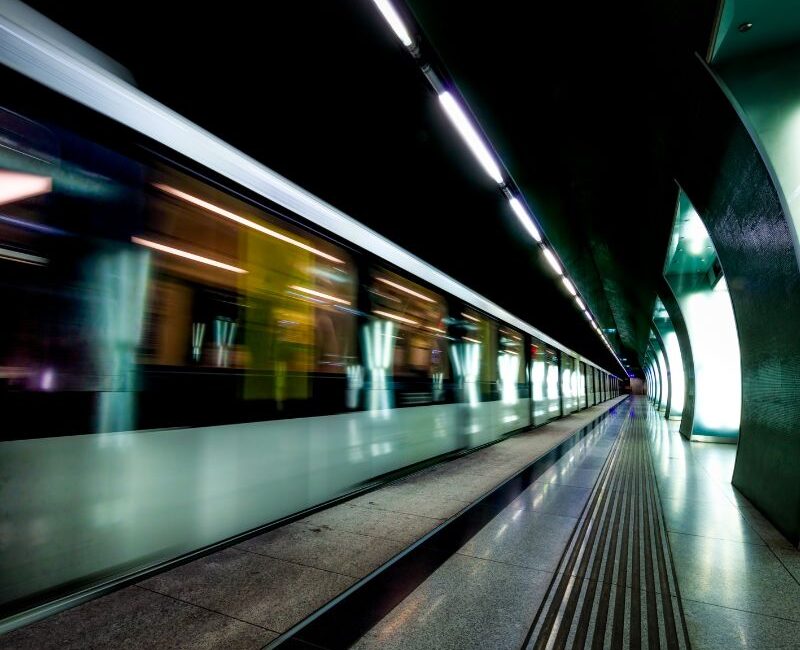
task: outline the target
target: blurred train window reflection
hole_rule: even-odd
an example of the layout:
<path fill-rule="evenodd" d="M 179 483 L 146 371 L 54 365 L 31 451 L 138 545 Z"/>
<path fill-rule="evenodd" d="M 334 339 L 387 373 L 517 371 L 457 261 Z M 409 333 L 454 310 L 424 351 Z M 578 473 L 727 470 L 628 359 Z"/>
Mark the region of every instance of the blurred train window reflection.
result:
<path fill-rule="evenodd" d="M 533 403 L 533 423 L 537 425 L 542 424 L 556 418 L 561 415 L 561 409 L 559 387 L 559 368 L 558 351 L 546 345 L 533 337 L 531 345 L 531 383 Z"/>
<path fill-rule="evenodd" d="M 489 401 L 499 399 L 498 380 L 498 351 L 497 324 L 494 319 L 463 304 L 455 319 L 458 347 L 465 361 L 461 364 L 463 375 L 463 381 L 467 388 L 467 398 L 462 400 L 472 404 L 476 401 Z"/>
<path fill-rule="evenodd" d="M 369 297 L 371 321 L 364 325 L 363 339 L 364 361 L 368 377 L 368 408 L 372 410 L 397 406 L 408 406 L 445 401 L 445 382 L 450 379 L 450 366 L 448 356 L 447 304 L 444 298 L 431 290 L 382 267 L 374 267 L 371 271 L 367 292 Z M 378 391 L 386 391 L 384 396 Z"/>
<path fill-rule="evenodd" d="M 563 402 L 563 410 L 564 414 L 572 413 L 577 410 L 577 390 L 576 361 L 572 356 L 562 353 L 561 358 L 561 387 Z"/>
<path fill-rule="evenodd" d="M 142 236 L 133 237 L 134 243 L 154 248 L 153 281 L 148 316 L 151 345 L 145 360 L 157 366 L 172 365 L 193 367 L 195 376 L 204 375 L 204 383 L 235 392 L 230 396 L 243 398 L 265 410 L 309 412 L 301 404 L 311 399 L 322 412 L 345 408 L 344 374 L 357 358 L 355 312 L 357 279 L 354 264 L 342 249 L 297 229 L 234 197 L 164 167 L 153 172 Z M 181 251 L 204 258 L 185 257 Z"/>
<path fill-rule="evenodd" d="M 0 269 L 3 279 L 0 288 L 3 304 L 14 308 L 5 310 L 0 328 L 0 386 L 6 389 L 52 390 L 59 379 L 51 365 L 54 356 L 71 357 L 74 365 L 79 362 L 80 354 L 73 354 L 66 344 L 68 336 L 48 336 L 48 327 L 58 306 L 41 298 L 49 294 L 52 271 L 51 239 L 61 231 L 48 222 L 47 215 L 53 203 L 53 185 L 58 141 L 47 129 L 15 114 L 0 110 Z M 33 296 L 26 290 L 33 286 Z"/>
<path fill-rule="evenodd" d="M 519 398 L 526 397 L 527 389 L 524 342 L 522 333 L 507 326 L 499 326 L 498 331 L 498 377 L 501 400 L 507 404 L 515 404 Z"/>
<path fill-rule="evenodd" d="M 258 420 L 347 410 L 347 369 L 357 366 L 357 268 L 347 251 L 225 191 L 157 161 L 145 165 L 68 132 L 43 127 L 7 111 L 0 111 L 0 263 L 3 267 L 2 299 L 18 306 L 1 324 L 0 374 L 13 436 L 97 432 Z"/>
<path fill-rule="evenodd" d="M 587 366 L 583 361 L 579 361 L 578 364 L 579 371 L 578 372 L 578 405 L 580 409 L 587 408 L 587 382 L 586 378 Z"/>

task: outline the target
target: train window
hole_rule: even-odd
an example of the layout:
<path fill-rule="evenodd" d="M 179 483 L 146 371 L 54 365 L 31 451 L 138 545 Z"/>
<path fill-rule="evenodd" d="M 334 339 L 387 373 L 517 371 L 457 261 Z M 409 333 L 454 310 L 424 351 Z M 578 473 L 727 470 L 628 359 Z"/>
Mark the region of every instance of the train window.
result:
<path fill-rule="evenodd" d="M 533 408 L 533 423 L 539 425 L 560 416 L 560 397 L 558 383 L 559 363 L 557 350 L 534 338 L 531 344 L 531 377 Z"/>
<path fill-rule="evenodd" d="M 458 345 L 466 359 L 471 361 L 464 366 L 465 376 L 475 383 L 476 394 L 484 401 L 497 399 L 498 356 L 497 324 L 492 318 L 469 307 L 465 306 L 455 317 Z"/>
<path fill-rule="evenodd" d="M 316 372 L 343 374 L 355 355 L 355 315 L 356 286 L 355 267 L 343 251 L 298 231 L 243 202 L 168 169 L 159 169 L 154 177 L 144 233 L 134 238 L 134 242 L 155 250 L 159 289 L 151 316 L 159 332 L 156 359 L 178 361 L 187 353 L 191 364 L 239 367 L 287 374 Z"/>
<path fill-rule="evenodd" d="M 498 331 L 498 356 L 497 360 L 499 384 L 502 402 L 515 403 L 521 392 L 524 388 L 526 371 L 525 364 L 524 341 L 521 333 L 507 326 L 499 326 Z"/>
<path fill-rule="evenodd" d="M 53 185 L 57 161 L 53 154 L 58 142 L 41 126 L 7 111 L 0 110 L 0 203 L 0 270 L 3 280 L 0 286 L 0 297 L 6 307 L 0 327 L 0 381 L 4 387 L 15 389 L 49 386 L 54 382 L 53 370 L 48 370 L 51 354 L 58 356 L 74 368 L 82 355 L 74 354 L 66 342 L 73 339 L 58 333 L 54 341 L 48 334 L 53 312 L 69 308 L 62 300 L 43 301 L 40 296 L 48 294 L 49 241 L 54 237 L 47 232 L 57 231 L 49 221 L 53 200 Z M 29 287 L 35 287 L 36 299 L 25 289 Z"/>
<path fill-rule="evenodd" d="M 364 359 L 373 389 L 382 382 L 377 380 L 379 374 L 394 377 L 394 386 L 400 406 L 444 401 L 444 381 L 449 378 L 447 312 L 446 301 L 433 291 L 395 273 L 380 267 L 373 267 L 366 289 L 370 303 L 370 314 L 375 319 L 364 327 Z M 384 407 L 390 405 L 391 400 L 388 396 L 382 403 Z M 380 345 L 381 339 L 391 345 Z"/>
<path fill-rule="evenodd" d="M 587 367 L 584 362 L 580 361 L 578 365 L 579 366 L 578 383 L 578 407 L 582 409 L 587 407 L 587 399 L 586 392 L 587 388 L 586 379 L 586 373 Z"/>
<path fill-rule="evenodd" d="M 1 324 L 0 379 L 6 388 L 54 394 L 65 415 L 60 421 L 78 433 L 263 419 L 283 414 L 309 414 L 309 404 L 326 412 L 345 409 L 345 376 L 356 361 L 357 278 L 355 264 L 346 251 L 232 195 L 161 163 L 145 164 L 67 131 L 38 125 L 0 109 L 0 264 L 3 268 L 2 299 L 19 307 Z M 53 426 L 21 412 L 8 415 L 20 429 Z"/>
<path fill-rule="evenodd" d="M 571 413 L 577 410 L 578 406 L 577 369 L 576 367 L 577 363 L 576 359 L 566 354 L 562 354 L 561 361 L 561 376 L 563 403 L 565 413 Z"/>

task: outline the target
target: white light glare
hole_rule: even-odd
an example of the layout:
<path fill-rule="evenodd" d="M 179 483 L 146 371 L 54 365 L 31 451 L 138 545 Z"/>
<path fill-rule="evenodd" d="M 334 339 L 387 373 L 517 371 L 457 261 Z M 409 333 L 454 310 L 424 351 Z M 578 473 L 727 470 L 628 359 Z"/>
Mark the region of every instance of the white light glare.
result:
<path fill-rule="evenodd" d="M 160 190 L 175 197 L 214 213 L 220 216 L 297 247 L 336 263 L 344 264 L 344 261 L 310 246 L 300 241 L 264 226 L 204 200 L 167 185 L 157 183 L 153 185 Z"/>
<path fill-rule="evenodd" d="M 566 276 L 562 276 L 562 281 L 564 285 L 568 291 L 572 296 L 576 296 L 577 294 L 576 290 L 572 282 Z"/>
<path fill-rule="evenodd" d="M 39 256 L 33 255 L 12 249 L 9 249 L 0 247 L 0 259 L 35 265 L 44 265 L 48 263 L 47 259 Z"/>
<path fill-rule="evenodd" d="M 503 176 L 491 153 L 462 108 L 456 101 L 449 91 L 444 91 L 438 95 L 440 102 L 448 117 L 488 175 L 498 184 L 503 184 Z"/>
<path fill-rule="evenodd" d="M 540 243 L 542 239 L 540 234 L 524 207 L 518 199 L 514 197 L 508 199 L 512 209 L 519 220 L 534 240 Z"/>
<path fill-rule="evenodd" d="M 291 284 L 290 289 L 330 301 L 349 306 L 351 304 L 350 301 L 334 296 L 309 288 Z"/>
<path fill-rule="evenodd" d="M 579 308 L 579 309 L 584 310 L 587 308 L 579 296 L 575 296 L 575 300 Z"/>
<path fill-rule="evenodd" d="M 544 255 L 546 259 L 549 264 L 558 275 L 562 275 L 563 272 L 560 264 L 550 249 L 544 246 L 542 249 Z"/>
<path fill-rule="evenodd" d="M 0 171 L 0 205 L 11 203 L 47 193 L 52 191 L 52 180 L 48 177 L 39 176 L 31 174 L 7 171 Z"/>
<path fill-rule="evenodd" d="M 413 42 L 408 31 L 400 17 L 391 3 L 387 0 L 373 0 L 373 1 L 389 25 L 405 47 L 410 47 Z"/>
<path fill-rule="evenodd" d="M 382 316 L 401 322 L 413 325 L 418 325 L 419 323 L 417 321 L 395 314 L 379 310 L 373 310 L 373 313 Z"/>
<path fill-rule="evenodd" d="M 137 237 L 131 237 L 132 242 L 139 245 L 194 261 L 232 272 L 242 274 L 248 273 L 246 270 L 209 258 L 186 251 L 147 240 Z"/>
<path fill-rule="evenodd" d="M 377 277 L 376 279 L 381 282 L 399 290 L 428 302 L 434 303 L 435 301 L 431 298 L 402 285 L 394 282 L 385 278 Z"/>

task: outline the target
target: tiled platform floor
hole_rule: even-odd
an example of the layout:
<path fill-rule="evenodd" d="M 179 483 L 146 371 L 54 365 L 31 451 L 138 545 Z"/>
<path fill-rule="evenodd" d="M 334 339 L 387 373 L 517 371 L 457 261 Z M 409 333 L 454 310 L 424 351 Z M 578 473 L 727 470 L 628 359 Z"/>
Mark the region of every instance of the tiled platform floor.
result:
<path fill-rule="evenodd" d="M 800 648 L 800 555 L 730 484 L 736 446 L 685 441 L 677 432 L 677 423 L 665 421 L 642 397 L 633 404 L 640 417 L 646 418 L 652 460 L 689 638 L 693 648 Z M 519 648 L 539 606 L 584 503 L 614 441 L 606 420 L 595 435 L 590 435 L 499 514 L 356 644 L 359 649 L 386 648 Z"/>

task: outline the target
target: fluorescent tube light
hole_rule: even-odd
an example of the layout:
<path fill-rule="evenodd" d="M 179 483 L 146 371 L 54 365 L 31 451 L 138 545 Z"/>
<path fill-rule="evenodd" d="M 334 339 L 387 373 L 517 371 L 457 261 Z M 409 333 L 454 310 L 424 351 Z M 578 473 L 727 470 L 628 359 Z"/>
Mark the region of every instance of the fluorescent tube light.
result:
<path fill-rule="evenodd" d="M 547 247 L 543 247 L 542 250 L 545 257 L 548 263 L 558 275 L 562 275 L 563 273 L 562 267 L 551 250 Z"/>
<path fill-rule="evenodd" d="M 517 198 L 513 197 L 508 200 L 512 208 L 512 209 L 519 220 L 531 236 L 536 242 L 541 242 L 542 238 L 540 233 L 522 204 Z"/>
<path fill-rule="evenodd" d="M 503 176 L 492 154 L 465 112 L 448 90 L 443 92 L 439 94 L 440 102 L 446 114 L 476 158 L 490 177 L 498 184 L 503 184 Z"/>
<path fill-rule="evenodd" d="M 389 25 L 405 47 L 410 47 L 413 42 L 409 33 L 401 18 L 392 4 L 387 0 L 373 0 L 373 1 Z"/>

